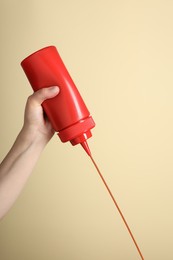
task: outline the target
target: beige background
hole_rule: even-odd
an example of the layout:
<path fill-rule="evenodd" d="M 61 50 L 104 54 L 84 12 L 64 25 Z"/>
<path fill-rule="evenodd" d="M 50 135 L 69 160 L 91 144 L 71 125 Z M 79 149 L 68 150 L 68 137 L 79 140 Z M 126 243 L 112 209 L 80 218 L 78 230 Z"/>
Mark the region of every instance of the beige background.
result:
<path fill-rule="evenodd" d="M 173 150 L 173 73 L 173 0 L 150 0 L 144 1 L 134 0 L 90 0 L 86 1 L 74 0 L 36 0 L 20 1 L 0 0 L 0 31 L 1 43 L 0 66 L 1 70 L 0 83 L 1 92 L 0 97 L 1 144 L 0 157 L 3 158 L 9 150 L 23 123 L 23 113 L 27 97 L 33 92 L 20 66 L 20 61 L 34 51 L 48 45 L 56 45 L 70 73 L 82 95 L 97 125 L 93 131 L 93 136 L 89 141 L 92 152 L 115 196 L 147 260 L 173 260 L 173 188 L 173 164 L 172 160 Z M 129 235 L 89 159 L 80 146 L 73 147 L 69 144 L 62 144 L 55 135 L 44 151 L 36 167 L 23 192 L 13 207 L 0 224 L 0 259 L 5 260 L 115 260 L 134 260 L 140 259 Z"/>

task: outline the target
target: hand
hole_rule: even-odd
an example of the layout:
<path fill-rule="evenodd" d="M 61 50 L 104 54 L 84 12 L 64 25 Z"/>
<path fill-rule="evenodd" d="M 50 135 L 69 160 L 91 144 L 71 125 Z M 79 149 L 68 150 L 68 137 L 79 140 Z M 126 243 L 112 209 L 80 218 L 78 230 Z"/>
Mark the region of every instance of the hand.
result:
<path fill-rule="evenodd" d="M 44 100 L 55 97 L 59 92 L 59 87 L 48 87 L 40 90 L 31 95 L 28 99 L 25 110 L 24 124 L 23 127 L 9 152 L 4 159 L 0 165 L 0 219 L 6 214 L 13 204 L 17 198 L 23 188 L 35 165 L 42 151 L 47 143 L 53 135 L 54 131 L 49 121 L 44 117 L 44 113 L 41 105 Z"/>
<path fill-rule="evenodd" d="M 24 124 L 22 130 L 23 135 L 24 134 L 25 138 L 29 138 L 31 142 L 37 139 L 37 140 L 41 138 L 41 140 L 47 143 L 50 140 L 54 133 L 54 131 L 49 121 L 45 115 L 43 109 L 41 105 L 46 99 L 49 99 L 55 97 L 59 92 L 59 87 L 55 86 L 54 87 L 50 87 L 41 89 L 37 91 L 30 96 L 29 97 L 27 101 L 25 109 Z"/>

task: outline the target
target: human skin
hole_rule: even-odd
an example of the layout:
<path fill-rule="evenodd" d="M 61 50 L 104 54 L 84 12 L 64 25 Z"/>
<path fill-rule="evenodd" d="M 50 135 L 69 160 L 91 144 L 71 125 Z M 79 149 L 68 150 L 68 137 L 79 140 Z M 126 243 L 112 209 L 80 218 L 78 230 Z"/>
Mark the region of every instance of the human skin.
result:
<path fill-rule="evenodd" d="M 44 88 L 32 94 L 28 99 L 26 103 L 24 119 L 24 124 L 13 145 L 8 153 L 3 160 L 0 165 L 0 219 L 2 219 L 12 206 L 21 192 L 33 170 L 33 169 L 46 145 L 52 137 L 54 135 L 54 131 L 50 123 L 44 114 L 41 104 L 47 99 L 55 97 L 59 93 L 59 89 L 56 85 L 55 87 Z"/>

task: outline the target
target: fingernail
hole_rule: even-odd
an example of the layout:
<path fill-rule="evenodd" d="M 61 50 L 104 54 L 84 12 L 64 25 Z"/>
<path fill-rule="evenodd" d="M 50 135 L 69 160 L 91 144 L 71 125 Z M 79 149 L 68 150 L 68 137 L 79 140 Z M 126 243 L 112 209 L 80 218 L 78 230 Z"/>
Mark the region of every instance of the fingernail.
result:
<path fill-rule="evenodd" d="M 51 86 L 53 87 L 49 87 L 50 91 L 54 93 L 58 93 L 60 90 L 61 89 L 57 86 Z"/>

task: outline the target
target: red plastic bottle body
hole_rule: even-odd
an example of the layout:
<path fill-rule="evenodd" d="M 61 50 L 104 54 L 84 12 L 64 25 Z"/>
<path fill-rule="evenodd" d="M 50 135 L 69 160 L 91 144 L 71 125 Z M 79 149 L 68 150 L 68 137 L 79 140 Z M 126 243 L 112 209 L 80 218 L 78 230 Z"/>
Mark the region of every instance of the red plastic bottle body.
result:
<path fill-rule="evenodd" d="M 60 86 L 60 93 L 55 97 L 51 99 L 44 101 L 42 105 L 53 127 L 58 134 L 62 142 L 70 141 L 74 145 L 78 143 L 82 143 L 91 136 L 90 128 L 94 128 L 95 124 L 81 96 L 68 72 L 55 46 L 49 46 L 38 51 L 32 54 L 22 61 L 21 65 L 34 91 L 36 91 L 42 88 L 52 86 Z"/>

